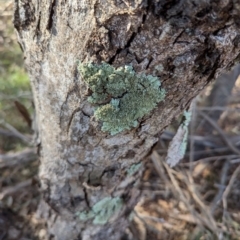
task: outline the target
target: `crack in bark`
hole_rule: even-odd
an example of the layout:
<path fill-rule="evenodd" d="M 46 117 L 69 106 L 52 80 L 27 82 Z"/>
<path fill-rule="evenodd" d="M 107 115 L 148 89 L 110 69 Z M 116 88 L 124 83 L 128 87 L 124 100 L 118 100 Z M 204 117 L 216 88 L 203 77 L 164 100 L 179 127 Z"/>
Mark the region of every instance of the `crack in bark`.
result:
<path fill-rule="evenodd" d="M 47 186 L 47 187 L 43 192 L 43 197 L 45 201 L 54 212 L 60 214 L 60 211 L 56 208 L 56 204 L 51 198 L 51 184 L 49 180 L 46 180 L 45 183 Z"/>
<path fill-rule="evenodd" d="M 102 174 L 100 176 L 100 181 L 102 178 L 106 173 L 113 172 L 113 176 L 115 172 L 116 171 L 120 168 L 115 165 L 112 166 L 110 166 L 103 170 Z"/>
<path fill-rule="evenodd" d="M 69 98 L 72 94 L 77 92 L 78 97 L 79 95 L 79 93 L 75 90 L 79 88 L 77 87 L 78 88 L 74 87 L 78 84 L 75 81 L 75 77 L 74 80 L 74 81 L 75 83 L 74 86 L 71 91 L 70 89 L 68 92 L 65 100 L 61 106 L 59 121 L 60 126 L 64 129 L 65 129 L 64 124 L 64 120 L 65 120 L 63 116 L 64 110 L 65 112 L 64 107 L 67 105 L 68 101 Z M 78 108 L 73 111 L 71 115 L 66 128 L 67 128 L 67 134 L 69 130 L 69 129 L 73 116 L 77 111 L 76 111 Z M 80 108 L 79 109 L 80 111 Z"/>
<path fill-rule="evenodd" d="M 81 111 L 84 116 L 90 118 L 92 116 L 88 114 L 82 109 Z"/>
<path fill-rule="evenodd" d="M 137 32 L 133 32 L 126 44 L 123 48 L 121 48 L 117 49 L 115 54 L 112 56 L 108 62 L 109 64 L 113 64 L 113 63 L 118 55 L 121 51 L 129 48 L 137 35 L 138 34 L 140 33 L 143 26 L 146 20 L 149 9 L 149 4 L 148 2 L 145 8 L 146 13 L 142 15 L 142 21 L 140 25 L 137 30 Z"/>
<path fill-rule="evenodd" d="M 72 113 L 69 120 L 67 127 L 67 133 L 68 135 L 69 131 L 74 115 L 78 112 L 81 111 L 80 107 L 79 107 L 75 109 Z"/>
<path fill-rule="evenodd" d="M 153 60 L 153 57 L 150 57 L 148 64 L 146 66 L 146 71 L 148 69 L 150 65 Z"/>
<path fill-rule="evenodd" d="M 35 21 L 35 14 L 34 16 L 35 10 L 31 1 L 25 1 L 15 0 L 15 2 L 14 7 L 15 5 L 14 11 L 14 15 L 13 13 L 14 18 L 13 20 L 14 26 L 18 31 L 20 34 L 21 30 L 26 29 L 31 25 L 31 23 Z"/>
<path fill-rule="evenodd" d="M 156 16 L 160 16 L 160 15 L 164 17 L 166 20 L 168 16 L 168 14 L 168 10 L 172 8 L 180 2 L 177 0 L 164 0 L 162 1 L 156 2 L 151 5 L 153 14 Z M 169 16 L 169 17 L 173 17 L 171 16 Z"/>
<path fill-rule="evenodd" d="M 113 64 L 113 63 L 115 60 L 117 56 L 121 51 L 130 47 L 131 41 L 132 43 L 137 33 L 135 32 L 133 32 L 129 39 L 124 47 L 125 48 L 120 48 L 116 50 L 116 53 L 112 56 L 108 62 L 109 64 Z"/>
<path fill-rule="evenodd" d="M 90 209 L 90 203 L 88 197 L 88 195 L 86 187 L 83 187 L 84 197 L 84 199 L 88 208 Z"/>
<path fill-rule="evenodd" d="M 174 45 L 177 41 L 182 35 L 185 31 L 185 29 L 183 29 L 178 35 L 178 37 L 177 35 L 172 44 Z M 180 43 L 179 41 L 178 43 Z"/>
<path fill-rule="evenodd" d="M 37 37 L 40 32 L 41 32 L 40 28 L 41 16 L 41 10 L 39 13 L 39 17 L 37 23 L 35 31 L 35 33 L 34 38 L 36 35 Z"/>
<path fill-rule="evenodd" d="M 50 31 L 51 31 L 54 23 L 53 16 L 54 18 L 56 4 L 56 0 L 53 0 L 51 4 L 50 5 L 49 12 L 48 23 L 46 29 Z"/>
<path fill-rule="evenodd" d="M 13 13 L 14 18 L 13 22 L 14 26 L 20 34 L 20 28 L 21 24 L 19 10 L 19 1 L 17 0 L 15 0 L 14 9 L 14 15 Z"/>

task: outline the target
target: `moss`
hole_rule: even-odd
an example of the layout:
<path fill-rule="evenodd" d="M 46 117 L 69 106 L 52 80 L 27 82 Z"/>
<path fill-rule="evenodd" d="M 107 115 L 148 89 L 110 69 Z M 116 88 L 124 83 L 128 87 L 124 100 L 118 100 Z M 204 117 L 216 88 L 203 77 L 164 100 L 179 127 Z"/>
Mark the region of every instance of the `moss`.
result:
<path fill-rule="evenodd" d="M 96 105 L 96 109 L 94 115 L 96 119 L 102 122 L 102 131 L 108 132 L 112 135 L 114 135 L 125 130 L 130 130 L 130 129 L 138 126 L 138 120 L 147 114 L 156 107 L 158 103 L 164 99 L 165 95 L 165 90 L 160 88 L 161 84 L 159 79 L 151 75 L 139 74 L 135 73 L 132 67 L 128 66 L 122 67 L 116 69 L 112 66 L 106 63 L 100 65 L 90 64 L 79 64 L 79 70 L 84 80 L 87 84 L 92 93 L 88 100 L 91 103 Z"/>
<path fill-rule="evenodd" d="M 112 216 L 120 210 L 123 204 L 123 202 L 121 198 L 115 197 L 117 198 L 106 197 L 94 205 L 90 211 L 84 211 L 77 214 L 81 220 L 86 221 L 90 219 L 93 219 L 93 224 L 98 224 L 102 225 L 107 223 Z"/>

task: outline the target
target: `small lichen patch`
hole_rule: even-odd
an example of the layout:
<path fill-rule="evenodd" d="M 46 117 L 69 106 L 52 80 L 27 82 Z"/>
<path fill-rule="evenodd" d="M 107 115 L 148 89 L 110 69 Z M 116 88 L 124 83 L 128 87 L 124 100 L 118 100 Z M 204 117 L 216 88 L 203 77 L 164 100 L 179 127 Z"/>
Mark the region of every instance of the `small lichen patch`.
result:
<path fill-rule="evenodd" d="M 137 172 L 140 168 L 142 165 L 142 163 L 138 163 L 136 164 L 132 164 L 131 166 L 127 171 L 128 175 L 130 175 L 130 176 Z"/>
<path fill-rule="evenodd" d="M 183 116 L 184 114 L 185 119 L 183 123 L 182 122 L 182 127 L 184 130 L 184 136 L 182 142 L 180 146 L 180 153 L 183 157 L 185 155 L 187 147 L 188 130 L 188 126 L 191 120 L 192 113 L 190 112 L 192 111 L 184 111 Z"/>
<path fill-rule="evenodd" d="M 98 224 L 102 225 L 107 223 L 111 217 L 119 211 L 120 211 L 121 208 L 123 204 L 123 202 L 121 198 L 117 197 L 116 198 L 106 197 L 94 205 L 90 211 L 85 211 L 78 213 L 77 214 L 81 220 L 86 221 L 90 219 L 93 219 L 93 224 Z"/>
<path fill-rule="evenodd" d="M 88 99 L 89 102 L 97 106 L 94 115 L 98 121 L 102 121 L 102 131 L 108 132 L 113 135 L 125 130 L 129 130 L 134 127 L 138 127 L 138 120 L 147 114 L 156 107 L 158 103 L 164 99 L 165 95 L 165 90 L 160 88 L 161 84 L 159 78 L 151 75 L 139 74 L 136 73 L 131 66 L 126 66 L 115 69 L 114 67 L 106 63 L 100 65 L 90 64 L 79 64 L 79 70 L 84 80 L 92 92 L 91 96 Z"/>

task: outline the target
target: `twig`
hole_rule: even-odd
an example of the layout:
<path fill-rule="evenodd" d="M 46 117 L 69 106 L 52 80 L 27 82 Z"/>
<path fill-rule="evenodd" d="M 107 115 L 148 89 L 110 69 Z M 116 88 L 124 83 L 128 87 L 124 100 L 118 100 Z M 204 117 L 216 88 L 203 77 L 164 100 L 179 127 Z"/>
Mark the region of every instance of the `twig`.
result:
<path fill-rule="evenodd" d="M 225 213 L 227 210 L 227 198 L 233 185 L 236 178 L 240 172 L 240 165 L 239 165 L 232 175 L 230 179 L 229 183 L 224 192 L 222 198 L 223 205 L 224 211 Z"/>
<path fill-rule="evenodd" d="M 190 125 L 190 135 L 193 135 L 194 133 L 195 124 L 196 120 L 196 108 L 197 98 L 194 98 L 192 102 L 190 107 L 192 115 Z M 191 164 L 194 161 L 194 138 L 190 138 L 190 149 L 189 158 L 190 162 Z M 192 164 L 189 165 L 191 166 L 189 166 L 191 173 L 193 170 Z"/>
<path fill-rule="evenodd" d="M 188 138 L 191 142 L 192 139 L 197 145 L 199 143 L 204 146 L 214 148 L 220 148 L 220 150 L 224 151 L 228 150 L 228 147 L 222 147 L 222 140 L 220 146 L 220 141 L 218 136 L 208 136 L 192 135 L 190 134 Z M 170 141 L 174 137 L 175 133 L 165 130 L 160 136 L 161 139 L 164 140 Z M 229 137 L 229 141 L 234 142 L 236 146 L 240 145 L 240 136 L 231 136 L 233 137 Z M 203 151 L 197 151 L 193 152 L 201 153 L 205 151 L 205 150 Z M 216 151 L 218 151 L 218 149 L 213 149 Z"/>
<path fill-rule="evenodd" d="M 7 11 L 8 8 L 12 5 L 13 5 L 13 2 L 11 1 L 7 2 L 6 0 L 5 6 L 4 4 L 2 9 L 0 9 L 3 14 L 4 12 Z M 0 15 L 1 17 L 2 15 L 2 14 Z M 12 12 L 11 13 L 12 15 Z"/>
<path fill-rule="evenodd" d="M 172 173 L 173 172 L 174 172 L 166 163 L 162 162 L 162 163 L 166 170 L 171 180 L 172 184 L 177 192 L 177 193 L 174 194 L 177 195 L 186 206 L 191 214 L 191 215 L 195 217 L 197 223 L 201 226 L 202 226 L 202 221 L 206 226 L 206 220 L 203 219 L 201 215 L 199 215 L 189 203 L 188 199 L 185 197 L 182 191 L 177 182 L 177 181 Z M 216 230 L 214 229 L 210 226 L 208 226 L 212 231 Z"/>
<path fill-rule="evenodd" d="M 3 120 L 1 120 L 0 123 L 1 124 L 3 125 L 17 137 L 19 138 L 26 143 L 31 146 L 31 139 L 28 137 L 19 132 L 18 130 L 8 123 Z"/>
<path fill-rule="evenodd" d="M 240 159 L 238 158 L 236 159 L 234 159 L 230 160 L 231 164 L 233 164 L 240 163 Z"/>
<path fill-rule="evenodd" d="M 33 98 L 31 93 L 28 91 L 23 92 L 22 90 L 22 92 L 17 94 L 18 95 L 13 94 L 15 95 L 10 95 L 2 93 L 0 93 L 0 100 L 16 100 L 20 98 L 24 98 L 29 100 L 33 100 L 31 99 Z"/>
<path fill-rule="evenodd" d="M 218 187 L 218 192 L 216 196 L 214 198 L 211 204 L 211 213 L 214 213 L 215 210 L 220 201 L 221 201 L 223 194 L 225 188 L 221 188 L 223 187 L 219 188 Z M 227 179 L 227 175 L 229 168 L 229 161 L 226 161 L 222 168 L 221 175 L 220 173 L 221 178 L 220 183 L 221 186 L 225 186 Z"/>
<path fill-rule="evenodd" d="M 212 111 L 230 111 L 237 112 L 235 111 L 239 112 L 240 110 L 240 108 L 236 108 L 238 107 L 234 108 L 226 107 L 217 106 L 213 106 L 211 107 L 198 107 L 198 110 L 203 111 L 209 110 Z"/>
<path fill-rule="evenodd" d="M 163 170 L 163 167 L 161 163 L 162 163 L 159 155 L 156 151 L 153 151 L 152 156 L 151 154 L 151 159 L 157 172 L 158 172 L 159 177 L 163 180 L 166 184 L 170 182 L 169 181 L 165 174 Z"/>
<path fill-rule="evenodd" d="M 216 156 L 208 157 L 197 160 L 192 163 L 191 162 L 183 163 L 178 164 L 181 166 L 188 166 L 190 164 L 196 165 L 200 162 L 216 161 L 217 159 L 217 161 L 229 159 L 229 160 L 233 158 L 234 159 L 238 157 L 238 155 L 224 155 L 220 156 Z M 233 161 L 232 159 L 231 161 Z"/>
<path fill-rule="evenodd" d="M 23 188 L 24 188 L 28 187 L 32 185 L 32 179 L 28 179 L 28 180 L 22 182 L 12 187 L 8 187 L 4 188 L 2 192 L 0 194 L 0 200 L 1 200 L 8 195 L 14 194 L 15 193 L 19 191 Z"/>
<path fill-rule="evenodd" d="M 220 135 L 224 141 L 233 152 L 239 155 L 240 155 L 240 150 L 235 147 L 232 143 L 226 136 L 222 129 L 218 126 L 216 122 L 214 121 L 208 116 L 204 113 L 200 111 L 199 110 L 199 114 L 209 122 L 217 131 Z"/>
<path fill-rule="evenodd" d="M 18 136 L 17 136 L 13 133 L 12 132 L 2 128 L 0 128 L 0 135 L 2 135 L 8 137 L 17 137 L 18 139 Z"/>
<path fill-rule="evenodd" d="M 7 154 L 0 154 L 0 169 L 6 167 L 12 167 L 18 164 L 28 163 L 27 162 L 38 160 L 37 159 L 36 149 L 34 148 L 32 149 L 26 149 L 20 152 Z"/>
<path fill-rule="evenodd" d="M 165 163 L 164 166 L 165 166 L 170 178 L 171 178 L 173 184 L 179 195 L 179 200 L 180 200 L 184 203 L 188 210 L 195 220 L 198 225 L 199 225 L 202 229 L 204 225 L 206 226 L 213 231 L 215 230 L 213 229 L 211 229 L 213 228 L 205 223 L 207 222 L 204 218 L 203 220 L 203 216 L 197 212 L 196 211 L 192 205 L 190 205 L 189 199 L 186 197 L 185 196 L 182 191 L 177 182 L 177 181 L 174 176 L 171 172 L 171 169 L 167 169 L 169 168 Z"/>
<path fill-rule="evenodd" d="M 212 231 L 217 235 L 218 235 L 218 229 L 213 217 L 209 211 L 208 211 L 207 207 L 200 198 L 198 193 L 195 188 L 194 183 L 192 176 L 188 173 L 187 176 L 188 178 L 185 177 L 185 182 L 188 188 L 192 195 L 192 197 L 197 204 L 198 204 L 200 208 L 202 213 L 204 213 L 206 217 L 203 219 L 207 227 L 208 225 Z"/>

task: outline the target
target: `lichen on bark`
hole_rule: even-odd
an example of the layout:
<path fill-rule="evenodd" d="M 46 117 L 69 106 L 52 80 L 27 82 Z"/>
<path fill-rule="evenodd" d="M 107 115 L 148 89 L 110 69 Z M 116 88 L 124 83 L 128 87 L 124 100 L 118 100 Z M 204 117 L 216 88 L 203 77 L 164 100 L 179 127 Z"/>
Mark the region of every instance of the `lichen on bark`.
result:
<path fill-rule="evenodd" d="M 106 63 L 103 63 L 99 65 L 89 63 L 87 64 L 80 64 L 79 69 L 83 79 L 87 84 L 92 93 L 88 100 L 91 103 L 97 105 L 94 114 L 95 118 L 102 122 L 102 131 L 108 132 L 112 135 L 114 135 L 125 130 L 130 130 L 130 129 L 138 126 L 138 119 L 142 118 L 156 107 L 159 102 L 163 100 L 166 94 L 165 90 L 161 88 L 161 84 L 159 78 L 151 75 L 139 74 L 136 73 L 131 66 L 126 66 L 115 69 L 114 67 Z"/>
<path fill-rule="evenodd" d="M 92 219 L 93 219 L 93 224 L 98 224 L 103 225 L 107 223 L 111 217 L 119 211 L 120 211 L 121 207 L 122 207 L 123 203 L 122 199 L 117 197 L 115 198 L 107 197 L 101 200 L 93 206 L 92 210 L 88 211 L 85 211 L 77 213 L 78 217 L 79 215 L 80 220 L 85 221 Z"/>

